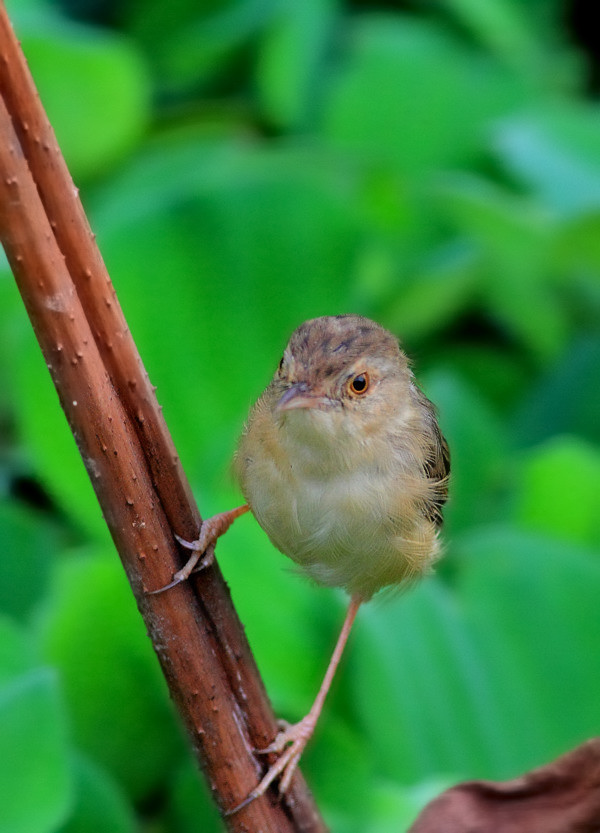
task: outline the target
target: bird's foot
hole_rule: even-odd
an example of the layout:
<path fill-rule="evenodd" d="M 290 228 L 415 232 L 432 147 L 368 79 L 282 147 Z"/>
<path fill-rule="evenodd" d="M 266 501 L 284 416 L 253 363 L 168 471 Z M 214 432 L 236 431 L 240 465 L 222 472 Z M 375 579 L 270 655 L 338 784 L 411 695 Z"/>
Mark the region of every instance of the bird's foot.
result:
<path fill-rule="evenodd" d="M 226 812 L 225 816 L 231 816 L 250 804 L 254 800 L 264 794 L 273 781 L 281 775 L 278 790 L 281 795 L 285 794 L 290 785 L 293 776 L 306 745 L 313 734 L 316 723 L 316 717 L 309 713 L 305 718 L 296 724 L 292 724 L 282 721 L 283 727 L 269 746 L 255 751 L 259 754 L 279 754 L 277 760 L 271 765 L 258 785 L 248 795 L 243 801 L 230 810 Z"/>
<path fill-rule="evenodd" d="M 175 534 L 174 536 L 181 546 L 192 551 L 192 555 L 181 569 L 174 573 L 172 581 L 154 591 L 148 591 L 149 595 L 159 594 L 166 591 L 187 580 L 192 573 L 200 571 L 211 565 L 214 561 L 214 548 L 217 539 L 226 532 L 236 518 L 248 511 L 248 504 L 234 509 L 219 513 L 203 521 L 198 539 L 190 542 Z"/>

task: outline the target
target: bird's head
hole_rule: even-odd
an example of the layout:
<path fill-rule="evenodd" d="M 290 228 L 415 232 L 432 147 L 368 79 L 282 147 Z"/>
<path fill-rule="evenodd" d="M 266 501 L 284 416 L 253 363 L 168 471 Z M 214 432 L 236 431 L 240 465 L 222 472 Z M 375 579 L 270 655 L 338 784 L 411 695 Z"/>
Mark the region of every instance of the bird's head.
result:
<path fill-rule="evenodd" d="M 390 422 L 401 419 L 404 406 L 409 406 L 409 388 L 412 383 L 412 375 L 406 357 L 391 334 L 373 321 L 356 315 L 323 316 L 307 321 L 292 334 L 272 383 L 274 416 L 283 429 L 314 444 L 320 438 L 330 442 L 333 436 L 338 442 L 354 439 L 363 441 L 375 432 L 384 433 Z"/>

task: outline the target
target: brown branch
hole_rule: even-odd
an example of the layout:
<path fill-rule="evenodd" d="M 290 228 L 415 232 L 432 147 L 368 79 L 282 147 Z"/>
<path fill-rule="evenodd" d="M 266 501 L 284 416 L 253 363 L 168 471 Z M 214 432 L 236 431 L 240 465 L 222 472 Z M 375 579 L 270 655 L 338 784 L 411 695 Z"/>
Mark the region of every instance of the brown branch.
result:
<path fill-rule="evenodd" d="M 219 808 L 225 810 L 239 803 L 258 782 L 263 764 L 253 753 L 275 735 L 277 725 L 219 567 L 209 568 L 192 581 L 160 596 L 147 596 L 145 590 L 163 586 L 182 562 L 172 532 L 191 538 L 198 533 L 199 516 L 151 385 L 133 342 L 80 203 L 2 4 L 0 8 L 0 236 L 67 416 L 174 699 Z M 229 830 L 320 833 L 326 829 L 300 775 L 296 777 L 286 800 L 281 803 L 271 794 L 256 800 L 241 812 L 225 820 Z"/>

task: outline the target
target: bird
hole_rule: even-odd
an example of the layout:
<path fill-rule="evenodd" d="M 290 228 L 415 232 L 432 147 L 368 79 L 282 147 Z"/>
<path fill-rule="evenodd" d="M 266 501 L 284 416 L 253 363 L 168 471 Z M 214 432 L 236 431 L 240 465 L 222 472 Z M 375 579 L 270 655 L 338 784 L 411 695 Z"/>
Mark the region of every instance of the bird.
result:
<path fill-rule="evenodd" d="M 292 333 L 272 380 L 251 410 L 234 455 L 234 471 L 246 503 L 203 522 L 198 541 L 190 542 L 176 536 L 181 545 L 194 551 L 186 564 L 161 591 L 170 588 L 213 560 L 215 540 L 241 515 L 250 510 L 275 547 L 291 559 L 317 584 L 343 588 L 351 597 L 343 625 L 317 696 L 305 719 L 293 725 L 285 724 L 271 744 L 257 752 L 278 755 L 258 785 L 227 814 L 236 813 L 259 796 L 279 777 L 279 792 L 286 793 L 305 747 L 313 733 L 359 608 L 385 587 L 407 586 L 430 571 L 439 557 L 443 507 L 447 499 L 450 468 L 449 447 L 439 427 L 435 407 L 418 387 L 411 366 L 396 337 L 380 324 L 357 314 L 322 316 L 304 322 Z"/>

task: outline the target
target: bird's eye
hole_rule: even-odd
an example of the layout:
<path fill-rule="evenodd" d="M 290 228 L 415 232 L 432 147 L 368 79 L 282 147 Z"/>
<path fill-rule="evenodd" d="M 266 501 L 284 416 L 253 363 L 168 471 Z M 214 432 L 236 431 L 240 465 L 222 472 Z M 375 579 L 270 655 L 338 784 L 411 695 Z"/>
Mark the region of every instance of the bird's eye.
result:
<path fill-rule="evenodd" d="M 284 363 L 284 357 L 282 356 L 278 366 L 278 371 L 281 371 L 283 367 Z"/>
<path fill-rule="evenodd" d="M 361 373 L 352 378 L 349 383 L 349 390 L 352 394 L 359 395 L 364 395 L 368 391 L 370 383 L 369 375 L 366 373 Z"/>

